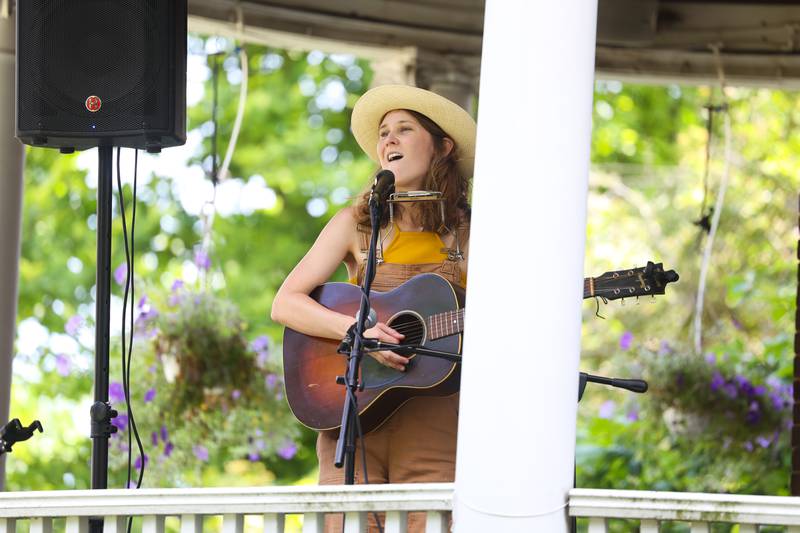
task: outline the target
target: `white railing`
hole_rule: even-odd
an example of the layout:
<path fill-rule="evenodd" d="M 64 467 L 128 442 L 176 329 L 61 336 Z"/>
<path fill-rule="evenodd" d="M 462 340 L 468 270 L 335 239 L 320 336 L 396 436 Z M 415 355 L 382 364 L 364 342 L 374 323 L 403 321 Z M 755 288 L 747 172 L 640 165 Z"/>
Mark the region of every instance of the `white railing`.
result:
<path fill-rule="evenodd" d="M 15 533 L 18 524 L 32 533 L 50 533 L 55 522 L 68 533 L 87 533 L 89 517 L 104 517 L 104 532 L 124 532 L 128 515 L 138 517 L 143 533 L 161 533 L 165 531 L 165 520 L 173 521 L 172 529 L 187 533 L 215 530 L 230 533 L 261 531 L 268 533 L 284 533 L 288 516 L 301 515 L 303 533 L 322 533 L 325 515 L 331 513 L 346 513 L 345 533 L 361 533 L 366 529 L 367 515 L 373 512 L 384 513 L 383 520 L 386 533 L 405 533 L 408 512 L 421 511 L 427 515 L 426 533 L 444 533 L 449 530 L 449 513 L 452 509 L 453 484 L 433 484 L 236 488 L 20 492 L 0 493 L 0 533 Z M 788 533 L 800 533 L 800 498 L 690 493 L 573 489 L 569 495 L 569 515 L 588 522 L 588 533 L 606 533 L 608 520 L 633 520 L 641 533 L 658 533 L 661 523 L 685 523 L 692 533 L 710 533 L 712 523 L 737 524 L 739 533 L 757 533 L 760 526 L 780 526 Z"/>
<path fill-rule="evenodd" d="M 601 490 L 593 489 L 572 489 L 569 498 L 569 515 L 576 517 L 588 518 L 588 533 L 606 533 L 608 519 L 631 519 L 639 523 L 639 532 L 644 533 L 658 533 L 661 522 L 676 522 L 688 524 L 692 533 L 710 533 L 712 523 L 739 524 L 739 533 L 757 533 L 760 526 L 783 526 L 786 533 L 800 533 L 800 497 L 754 496 L 742 495 L 667 492 Z"/>
<path fill-rule="evenodd" d="M 438 484 L 283 487 L 202 489 L 149 489 L 133 490 L 12 492 L 0 493 L 0 533 L 15 533 L 17 522 L 23 519 L 29 523 L 30 533 L 51 533 L 54 519 L 66 519 L 66 533 L 87 533 L 89 517 L 104 517 L 104 532 L 117 533 L 124 532 L 127 516 L 141 517 L 142 533 L 164 533 L 166 517 L 178 517 L 181 533 L 198 533 L 204 530 L 205 517 L 222 516 L 220 530 L 226 533 L 244 532 L 245 517 L 256 516 L 263 517 L 255 529 L 268 533 L 282 533 L 287 515 L 302 515 L 302 533 L 322 533 L 325 513 L 346 513 L 346 533 L 360 533 L 365 530 L 368 512 L 386 513 L 383 521 L 385 533 L 405 533 L 407 513 L 411 511 L 423 511 L 427 513 L 426 533 L 444 533 L 449 530 L 449 512 L 452 507 L 453 484 Z"/>

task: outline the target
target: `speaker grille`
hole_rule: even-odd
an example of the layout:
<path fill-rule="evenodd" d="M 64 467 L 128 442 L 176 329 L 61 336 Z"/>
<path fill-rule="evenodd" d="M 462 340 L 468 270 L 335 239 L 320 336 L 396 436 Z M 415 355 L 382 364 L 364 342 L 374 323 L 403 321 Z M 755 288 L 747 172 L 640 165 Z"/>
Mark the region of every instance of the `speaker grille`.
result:
<path fill-rule="evenodd" d="M 23 141 L 36 136 L 48 146 L 65 146 L 71 143 L 85 146 L 100 144 L 101 139 L 108 138 L 118 145 L 131 145 L 119 137 L 177 137 L 172 141 L 156 142 L 163 146 L 181 143 L 185 135 L 185 83 L 185 0 L 27 0 L 18 3 L 18 135 Z M 100 109 L 94 112 L 87 109 L 86 99 L 93 96 L 100 99 Z"/>

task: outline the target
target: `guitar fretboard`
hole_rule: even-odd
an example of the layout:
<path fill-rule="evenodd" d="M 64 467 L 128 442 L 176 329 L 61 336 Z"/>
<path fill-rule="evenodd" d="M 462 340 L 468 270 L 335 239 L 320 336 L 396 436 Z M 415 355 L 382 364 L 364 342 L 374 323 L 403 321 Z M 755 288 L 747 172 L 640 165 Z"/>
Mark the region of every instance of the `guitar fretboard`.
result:
<path fill-rule="evenodd" d="M 435 314 L 428 317 L 427 322 L 428 336 L 429 340 L 434 340 L 443 337 L 455 334 L 460 333 L 464 330 L 464 314 L 465 308 L 453 310 L 442 313 Z M 588 277 L 584 279 L 584 298 L 588 298 L 594 296 L 594 278 Z"/>
<path fill-rule="evenodd" d="M 464 328 L 464 309 L 454 310 L 436 314 L 429 316 L 427 321 L 428 337 L 432 340 L 462 332 Z"/>

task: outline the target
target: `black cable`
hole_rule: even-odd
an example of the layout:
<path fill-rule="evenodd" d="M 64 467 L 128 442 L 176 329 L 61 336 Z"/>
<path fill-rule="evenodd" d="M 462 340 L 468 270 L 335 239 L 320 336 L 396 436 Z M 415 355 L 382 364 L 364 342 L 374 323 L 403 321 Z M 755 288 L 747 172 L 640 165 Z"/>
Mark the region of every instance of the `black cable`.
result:
<path fill-rule="evenodd" d="M 122 360 L 123 390 L 126 402 L 128 421 L 128 457 L 127 480 L 126 488 L 130 488 L 132 469 L 132 439 L 135 438 L 141 460 L 137 488 L 141 487 L 146 462 L 143 445 L 136 424 L 130 396 L 130 371 L 133 340 L 133 305 L 134 295 L 133 280 L 134 270 L 133 263 L 136 196 L 138 161 L 138 150 L 135 151 L 132 217 L 131 223 L 130 246 L 128 236 L 123 189 L 121 179 L 121 148 L 117 147 L 117 181 L 127 270 L 123 301 L 122 328 L 122 347 L 121 354 Z M 131 326 L 129 342 L 126 336 L 126 323 L 129 293 L 131 312 L 130 320 Z M 131 531 L 133 517 L 129 517 L 127 523 L 127 532 Z"/>
<path fill-rule="evenodd" d="M 217 165 L 218 153 L 218 119 L 217 115 L 218 109 L 218 89 L 219 67 L 219 60 L 220 52 L 213 54 L 214 61 L 212 72 L 213 81 L 212 86 L 212 113 L 213 135 L 211 139 L 212 164 L 211 175 L 212 183 L 216 186 L 218 182 L 218 169 Z"/>
<path fill-rule="evenodd" d="M 358 438 L 356 445 L 360 442 L 361 446 L 362 465 L 364 476 L 364 484 L 369 484 L 366 454 L 366 447 L 363 436 L 356 400 L 349 386 L 346 387 L 348 399 L 351 405 L 351 409 L 355 412 L 355 419 Z M 380 533 L 384 532 L 378 513 L 374 511 L 372 513 L 378 527 Z M 362 300 L 366 299 L 369 304 L 367 293 L 361 286 Z M 343 530 L 344 528 L 344 514 L 343 516 Z M 349 356 L 348 358 L 348 367 L 349 365 Z"/>

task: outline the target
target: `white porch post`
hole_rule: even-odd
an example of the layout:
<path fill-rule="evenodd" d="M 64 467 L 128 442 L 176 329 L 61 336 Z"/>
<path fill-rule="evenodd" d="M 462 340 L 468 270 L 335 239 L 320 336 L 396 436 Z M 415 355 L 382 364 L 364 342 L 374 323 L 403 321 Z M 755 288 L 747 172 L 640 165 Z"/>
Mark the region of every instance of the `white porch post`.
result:
<path fill-rule="evenodd" d="M 22 202 L 24 151 L 21 143 L 14 138 L 15 118 L 15 99 L 14 14 L 7 18 L 0 16 L 0 426 L 4 425 L 9 418 L 11 379 L 17 305 L 17 292 Z M 0 457 L 0 491 L 4 490 L 5 474 L 4 457 Z"/>
<path fill-rule="evenodd" d="M 487 0 L 485 17 L 469 273 L 469 285 L 454 503 L 456 533 L 545 531 L 549 533 L 567 532 L 566 501 L 573 478 L 587 186 L 589 166 L 597 0 L 530 2 L 526 0 Z"/>

